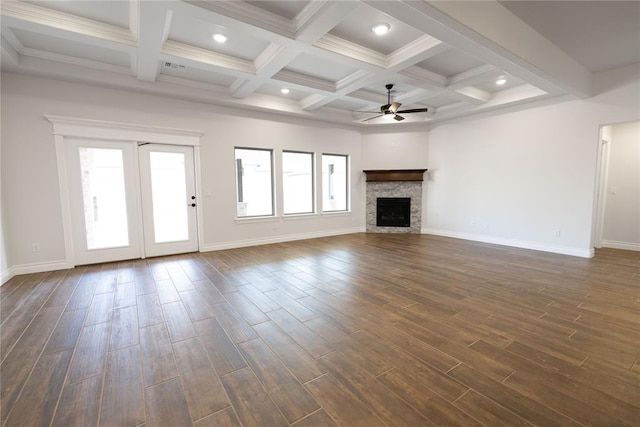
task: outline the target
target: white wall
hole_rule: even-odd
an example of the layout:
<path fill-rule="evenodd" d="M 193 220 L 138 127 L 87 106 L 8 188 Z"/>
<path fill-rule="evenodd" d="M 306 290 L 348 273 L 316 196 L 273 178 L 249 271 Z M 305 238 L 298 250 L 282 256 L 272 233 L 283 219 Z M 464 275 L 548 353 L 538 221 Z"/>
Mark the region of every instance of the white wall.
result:
<path fill-rule="evenodd" d="M 631 122 L 611 126 L 609 161 L 602 242 L 605 247 L 640 250 L 640 122 Z"/>
<path fill-rule="evenodd" d="M 591 256 L 593 244 L 592 228 L 597 150 L 600 124 L 636 120 L 640 117 L 640 73 L 637 65 L 596 75 L 596 96 L 583 101 L 574 101 L 495 116 L 432 126 L 429 135 L 429 164 L 431 179 L 426 203 L 425 232 L 583 256 Z"/>
<path fill-rule="evenodd" d="M 213 195 L 202 200 L 205 250 L 361 230 L 364 226 L 364 216 L 360 210 L 360 184 L 362 166 L 360 133 L 356 130 L 329 124 L 282 118 L 271 115 L 230 110 L 220 107 L 65 82 L 8 74 L 2 74 L 2 200 L 6 226 L 4 237 L 13 244 L 8 248 L 9 258 L 16 272 L 34 270 L 39 266 L 65 259 L 61 211 L 52 125 L 42 116 L 46 114 L 204 131 L 201 142 L 202 188 Z M 302 219 L 265 222 L 235 221 L 234 145 L 274 148 L 277 157 L 282 149 L 349 154 L 351 163 L 352 213 L 344 215 L 319 215 Z M 31 252 L 31 243 L 39 243 L 41 252 L 36 254 Z"/>

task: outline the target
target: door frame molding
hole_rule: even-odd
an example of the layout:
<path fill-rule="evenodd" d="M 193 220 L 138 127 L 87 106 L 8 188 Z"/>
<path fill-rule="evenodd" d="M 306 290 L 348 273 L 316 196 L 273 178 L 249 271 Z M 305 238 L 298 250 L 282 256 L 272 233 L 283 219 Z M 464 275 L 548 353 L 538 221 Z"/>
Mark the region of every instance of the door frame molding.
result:
<path fill-rule="evenodd" d="M 109 140 L 121 142 L 129 142 L 137 146 L 138 142 L 145 142 L 157 144 L 192 146 L 194 150 L 194 162 L 197 200 L 201 200 L 200 151 L 200 138 L 205 134 L 201 131 L 118 122 L 50 115 L 43 115 L 53 126 L 53 134 L 54 138 L 58 171 L 58 177 L 65 251 L 65 268 L 73 268 L 75 264 L 75 255 L 73 243 L 71 211 L 65 150 L 65 138 L 75 138 Z M 197 221 L 197 236 L 199 249 L 203 247 L 203 228 L 201 206 L 199 202 L 196 207 Z"/>

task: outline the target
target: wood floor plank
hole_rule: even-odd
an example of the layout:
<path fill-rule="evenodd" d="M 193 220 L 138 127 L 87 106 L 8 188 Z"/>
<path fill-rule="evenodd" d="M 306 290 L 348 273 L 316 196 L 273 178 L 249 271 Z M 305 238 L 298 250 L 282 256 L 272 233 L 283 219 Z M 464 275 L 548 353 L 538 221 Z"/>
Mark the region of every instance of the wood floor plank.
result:
<path fill-rule="evenodd" d="M 140 343 L 142 352 L 145 386 L 151 386 L 168 380 L 178 376 L 173 350 L 165 324 L 157 324 L 140 329 Z"/>
<path fill-rule="evenodd" d="M 219 378 L 213 369 L 203 346 L 197 338 L 191 338 L 173 344 L 178 370 L 192 419 L 197 420 L 231 405 L 229 401 Z"/>
<path fill-rule="evenodd" d="M 95 375 L 101 374 L 104 370 L 110 327 L 110 323 L 101 323 L 95 325 L 87 326 L 83 328 L 79 339 L 69 373 L 68 378 L 68 382 L 73 383 Z"/>
<path fill-rule="evenodd" d="M 132 306 L 126 307 L 114 310 L 111 332 L 110 334 L 109 347 L 111 351 L 134 345 L 139 344 L 139 332 L 137 312 L 136 307 Z"/>
<path fill-rule="evenodd" d="M 38 358 L 40 352 L 46 343 L 59 318 L 61 309 L 56 307 L 42 309 L 34 318 L 25 331 L 22 338 L 18 341 L 0 365 L 0 377 L 2 384 L 0 391 L 0 409 L 2 422 L 4 422 L 9 411 L 16 400 Z"/>
<path fill-rule="evenodd" d="M 194 425 L 196 427 L 241 427 L 240 421 L 238 419 L 232 407 L 231 406 L 224 409 L 195 422 Z"/>
<path fill-rule="evenodd" d="M 267 392 L 290 424 L 319 409 L 319 405 L 309 394 L 278 358 L 261 339 L 255 339 L 238 345 L 248 363 Z"/>
<path fill-rule="evenodd" d="M 136 295 L 138 296 L 146 294 L 156 293 L 157 291 L 155 284 L 154 277 L 147 275 L 137 275 L 134 280 L 136 291 Z"/>
<path fill-rule="evenodd" d="M 270 320 L 268 316 L 254 304 L 249 299 L 239 292 L 234 292 L 226 295 L 225 297 L 229 303 L 244 319 L 250 326 Z"/>
<path fill-rule="evenodd" d="M 107 363 L 100 419 L 100 426 L 120 426 L 131 425 L 135 426 L 145 422 L 142 371 L 140 351 L 140 346 L 137 345 L 109 352 L 107 359 Z"/>
<path fill-rule="evenodd" d="M 135 283 L 130 282 L 128 283 L 123 283 L 116 286 L 114 301 L 114 307 L 115 309 L 132 306 L 136 305 L 136 292 Z"/>
<path fill-rule="evenodd" d="M 66 307 L 66 311 L 76 310 L 82 308 L 88 308 L 91 304 L 94 293 L 98 283 L 90 283 L 88 284 L 80 284 L 76 287 L 74 292 L 71 297 Z"/>
<path fill-rule="evenodd" d="M 145 327 L 157 324 L 163 323 L 164 319 L 159 299 L 156 293 L 141 294 L 137 298 L 137 304 L 138 318 L 140 327 Z"/>
<path fill-rule="evenodd" d="M 146 426 L 164 426 L 168 427 L 192 425 L 191 419 L 181 383 L 177 377 L 168 381 L 149 387 L 145 389 Z"/>
<path fill-rule="evenodd" d="M 279 426 L 285 426 L 289 425 L 276 406 L 263 389 L 262 386 L 250 368 L 244 368 L 226 375 L 222 377 L 222 381 L 225 388 L 237 413 L 239 419 L 244 427 Z"/>
<path fill-rule="evenodd" d="M 472 413 L 474 418 L 488 426 L 495 426 L 512 427 L 514 426 L 529 427 L 533 425 L 513 413 L 497 403 L 471 389 L 452 404 L 468 413 Z"/>
<path fill-rule="evenodd" d="M 72 350 L 67 350 L 58 353 L 50 354 L 40 358 L 12 410 L 5 424 L 6 427 L 15 426 L 27 426 L 48 425 L 53 416 L 56 406 L 72 356 Z"/>
<path fill-rule="evenodd" d="M 207 319 L 194 323 L 201 341 L 208 354 L 209 358 L 217 373 L 221 376 L 242 368 L 247 366 L 245 361 L 222 327 L 215 318 L 213 319 Z"/>
<path fill-rule="evenodd" d="M 155 281 L 157 291 L 160 303 L 164 304 L 172 302 L 179 301 L 180 297 L 173 283 L 170 279 L 165 280 L 161 280 Z"/>
<path fill-rule="evenodd" d="M 292 426 L 299 427 L 327 427 L 338 426 L 324 410 L 320 409 L 312 414 L 292 424 Z"/>
<path fill-rule="evenodd" d="M 242 316 L 227 303 L 224 303 L 213 306 L 212 309 L 217 319 L 228 335 L 234 343 L 238 343 L 247 341 L 256 338 L 257 336 L 255 332 L 251 327 L 242 317 Z"/>
<path fill-rule="evenodd" d="M 87 309 L 81 309 L 73 311 L 68 311 L 63 313 L 50 338 L 44 350 L 44 354 L 50 354 L 59 352 L 64 350 L 71 349 L 75 347 L 82 329 L 87 312 Z"/>
<path fill-rule="evenodd" d="M 308 382 L 305 386 L 328 414 L 336 421 L 338 425 L 345 426 L 364 427 L 383 426 L 386 424 L 374 415 L 372 411 L 368 408 L 359 400 L 343 385 L 329 374 L 327 374 Z"/>
<path fill-rule="evenodd" d="M 381 419 L 390 425 L 401 426 L 413 426 L 427 424 L 427 419 L 391 390 L 378 381 L 347 356 L 341 351 L 337 351 L 318 359 L 324 368 L 355 396 L 364 403 Z"/>
<path fill-rule="evenodd" d="M 539 403 L 504 385 L 462 364 L 448 372 L 448 375 L 487 397 L 497 402 L 529 422 L 533 424 L 551 426 L 579 426 L 580 424 L 573 419 L 563 415 L 544 405 Z"/>
<path fill-rule="evenodd" d="M 114 293 L 109 293 L 99 294 L 95 295 L 89 308 L 85 322 L 85 326 L 108 322 L 112 321 L 114 301 Z"/>
<path fill-rule="evenodd" d="M 198 291 L 204 300 L 209 306 L 214 306 L 226 302 L 226 300 L 222 293 L 220 292 L 212 282 L 208 280 L 204 280 L 193 282 L 194 288 Z"/>
<path fill-rule="evenodd" d="M 274 290 L 264 293 L 270 298 L 279 305 L 286 310 L 300 321 L 304 322 L 319 316 L 308 308 L 298 302 L 285 293 L 279 290 Z"/>
<path fill-rule="evenodd" d="M 196 322 L 202 320 L 214 317 L 214 313 L 209 304 L 205 301 L 197 290 L 191 290 L 178 293 L 180 298 L 183 303 L 192 322 Z"/>
<path fill-rule="evenodd" d="M 314 357 L 316 358 L 336 350 L 330 344 L 285 310 L 279 309 L 268 313 L 269 318 L 282 329 L 301 347 Z"/>
<path fill-rule="evenodd" d="M 52 422 L 52 426 L 60 427 L 79 426 L 95 426 L 98 422 L 102 385 L 102 375 L 97 375 L 73 384 L 69 384 L 65 385 L 57 410 Z"/>
<path fill-rule="evenodd" d="M 317 364 L 318 363 L 291 338 L 279 328 L 271 322 L 266 322 L 254 326 L 254 327 L 262 339 L 280 359 L 301 383 L 305 383 L 327 372 Z"/>
<path fill-rule="evenodd" d="M 171 341 L 174 342 L 179 341 L 196 336 L 196 332 L 185 308 L 181 301 L 177 301 L 171 303 L 163 304 L 162 308 Z"/>

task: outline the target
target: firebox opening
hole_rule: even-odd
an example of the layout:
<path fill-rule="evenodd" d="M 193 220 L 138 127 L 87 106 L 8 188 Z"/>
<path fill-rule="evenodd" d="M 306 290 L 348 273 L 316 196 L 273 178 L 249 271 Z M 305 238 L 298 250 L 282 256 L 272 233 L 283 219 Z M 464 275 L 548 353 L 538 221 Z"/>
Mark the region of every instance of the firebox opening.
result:
<path fill-rule="evenodd" d="M 411 198 L 377 198 L 376 217 L 377 217 L 376 226 L 381 227 L 410 227 Z"/>

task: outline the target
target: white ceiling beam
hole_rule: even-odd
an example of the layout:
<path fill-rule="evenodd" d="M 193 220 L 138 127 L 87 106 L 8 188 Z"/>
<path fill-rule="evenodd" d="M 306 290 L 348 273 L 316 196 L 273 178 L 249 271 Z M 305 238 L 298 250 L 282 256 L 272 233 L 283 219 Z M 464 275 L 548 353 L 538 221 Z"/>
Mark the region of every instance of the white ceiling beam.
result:
<path fill-rule="evenodd" d="M 292 24 L 295 35 L 294 38 L 298 41 L 306 43 L 313 43 L 329 32 L 348 15 L 359 6 L 359 2 L 351 0 L 337 1 L 316 0 L 308 3 L 305 7 L 293 20 Z"/>
<path fill-rule="evenodd" d="M 123 46 L 134 48 L 137 44 L 137 39 L 129 29 L 73 15 L 21 1 L 1 1 L 0 6 L 0 12 L 4 21 L 12 27 L 43 33 L 53 36 L 79 42 L 96 45 L 108 48 L 122 50 Z"/>
<path fill-rule="evenodd" d="M 330 1 L 315 1 L 308 4 L 294 19 L 292 24 L 295 34 L 295 38 L 299 43 L 303 42 L 310 43 L 323 36 L 340 22 L 344 17 L 356 7 L 358 3 L 351 1 L 338 2 Z M 271 43 L 254 61 L 257 72 L 254 78 L 236 80 L 231 88 L 232 96 L 239 98 L 244 98 L 252 94 L 299 55 L 300 50 L 273 43 Z"/>
<path fill-rule="evenodd" d="M 241 79 L 241 82 L 232 86 L 231 89 L 232 96 L 236 98 L 244 98 L 252 94 L 264 84 L 271 79 L 274 75 L 298 56 L 300 52 L 283 46 L 271 43 L 256 59 L 254 63 L 256 70 L 256 76 L 250 79 Z"/>
<path fill-rule="evenodd" d="M 394 2 L 370 0 L 363 0 L 369 5 L 424 32 L 429 34 L 450 45 L 465 52 L 472 52 L 475 57 L 523 80 L 531 83 L 547 92 L 556 93 L 567 91 L 578 97 L 587 97 L 591 95 L 591 74 L 561 50 L 525 24 L 496 1 L 468 2 L 443 1 L 435 2 L 425 1 L 399 0 Z"/>
<path fill-rule="evenodd" d="M 155 82 L 159 73 L 160 67 L 160 55 L 164 42 L 167 40 L 173 12 L 165 8 L 162 3 L 145 1 L 141 5 L 138 28 L 140 32 L 140 36 L 137 53 L 135 73 L 139 80 L 150 82 Z"/>
<path fill-rule="evenodd" d="M 210 0 L 202 1 L 185 0 L 170 3 L 170 8 L 177 12 L 184 13 L 194 18 L 236 30 L 244 32 L 258 39 L 266 40 L 270 42 L 287 45 L 286 41 L 293 41 L 294 33 L 291 22 L 287 19 L 243 1 L 226 1 Z"/>
<path fill-rule="evenodd" d="M 308 90 L 310 88 L 318 92 L 325 94 L 332 94 L 335 90 L 335 83 L 325 80 L 287 70 L 281 70 L 272 77 L 273 80 L 282 82 Z"/>
<path fill-rule="evenodd" d="M 452 94 L 455 97 L 461 96 L 463 100 L 469 102 L 473 104 L 482 104 L 488 102 L 492 97 L 491 93 L 479 89 L 472 86 L 461 88 L 454 91 L 453 93 L 449 92 L 448 94 Z"/>
<path fill-rule="evenodd" d="M 387 56 L 387 70 L 394 72 L 402 70 L 432 57 L 449 49 L 449 46 L 437 39 L 429 35 L 424 35 L 419 38 L 407 44 L 401 48 L 393 52 Z"/>
<path fill-rule="evenodd" d="M 454 90 L 484 82 L 488 80 L 493 80 L 504 73 L 491 65 L 485 64 L 455 75 L 449 78 L 447 86 L 450 89 Z"/>
<path fill-rule="evenodd" d="M 187 63 L 199 69 L 208 70 L 224 74 L 249 78 L 256 74 L 256 70 L 254 64 L 250 61 L 196 47 L 172 40 L 167 40 L 163 45 L 161 51 L 161 59 L 177 60 L 183 63 Z"/>

